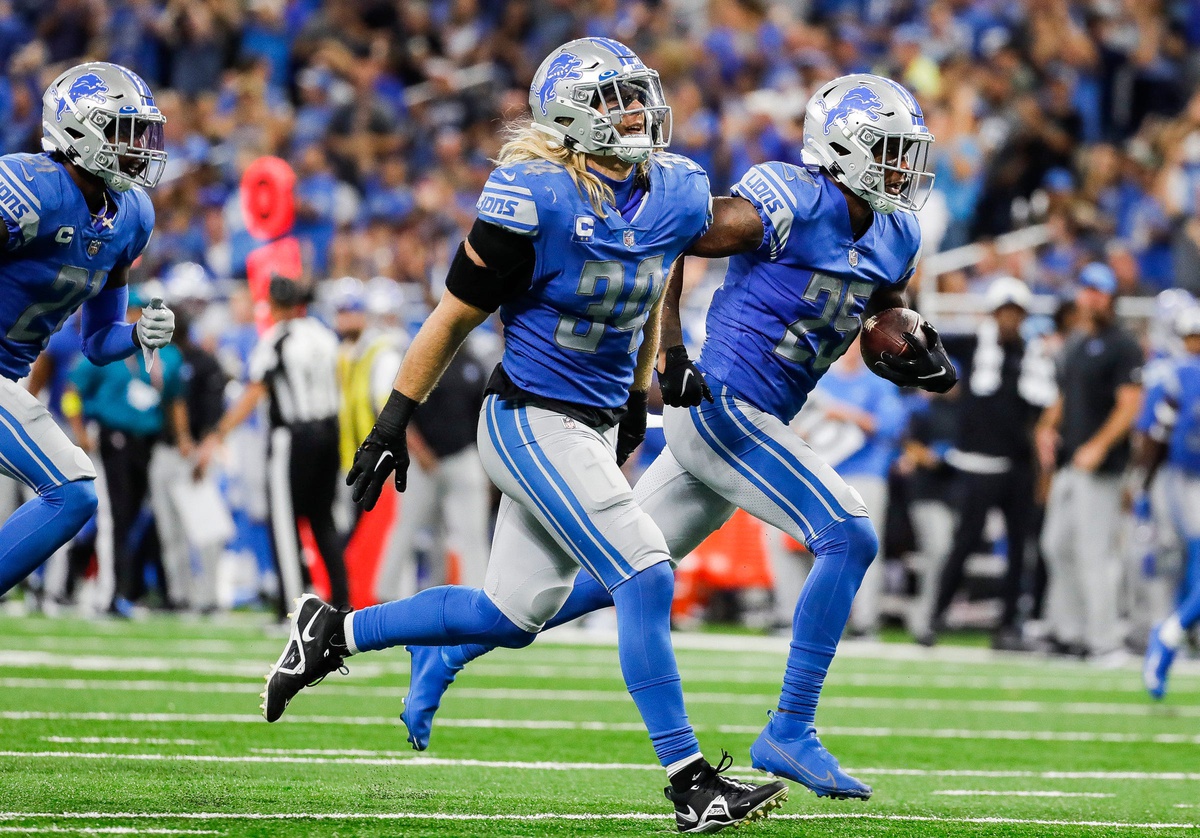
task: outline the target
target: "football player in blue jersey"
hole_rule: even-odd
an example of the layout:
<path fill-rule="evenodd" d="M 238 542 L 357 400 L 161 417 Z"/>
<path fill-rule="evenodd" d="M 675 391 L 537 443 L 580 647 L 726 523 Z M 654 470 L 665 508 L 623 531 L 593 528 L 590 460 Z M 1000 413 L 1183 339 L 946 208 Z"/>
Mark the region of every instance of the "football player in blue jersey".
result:
<path fill-rule="evenodd" d="M 617 608 L 621 670 L 671 784 L 666 790 L 682 832 L 710 832 L 764 815 L 787 798 L 787 786 L 779 781 L 757 786 L 734 781 L 704 759 L 687 717 L 668 628 L 674 577 L 664 536 L 637 503 L 619 467 L 642 440 L 646 426 L 646 400 L 657 350 L 660 303 L 668 269 L 710 226 L 712 201 L 707 178 L 698 164 L 663 151 L 670 139 L 670 110 L 664 102 L 658 75 L 626 47 L 606 38 L 585 38 L 559 47 L 540 66 L 530 90 L 532 121 L 513 130 L 478 201 L 478 219 L 452 262 L 445 295 L 410 345 L 387 403 L 347 475 L 356 501 L 372 508 L 393 469 L 402 492 L 408 463 L 405 428 L 468 333 L 499 308 L 504 327 L 504 358 L 491 377 L 479 425 L 479 450 L 488 474 L 503 493 L 484 590 L 442 585 L 412 597 L 344 615 L 310 595 L 298 601 L 288 642 L 268 677 L 262 709 L 268 721 L 277 720 L 294 694 L 338 668 L 348 655 L 410 643 L 430 647 L 461 642 L 513 647 L 526 646 L 565 602 L 582 565 Z"/>
<path fill-rule="evenodd" d="M 1143 671 L 1144 686 L 1153 698 L 1161 699 L 1165 696 L 1169 671 L 1187 630 L 1200 623 L 1200 307 L 1190 306 L 1180 311 L 1176 320 L 1176 330 L 1183 343 L 1183 350 L 1176 359 L 1159 362 L 1165 365 L 1148 391 L 1143 408 L 1147 431 L 1139 452 L 1143 474 L 1143 485 L 1149 486 L 1157 469 L 1162 465 L 1164 486 L 1160 496 L 1167 505 L 1167 515 L 1178 535 L 1185 558 L 1180 603 L 1169 617 L 1150 631 Z"/>
<path fill-rule="evenodd" d="M 787 426 L 824 372 L 854 342 L 862 316 L 905 304 L 905 288 L 915 269 L 921 239 L 915 215 L 933 182 L 925 162 L 932 139 L 913 95 L 890 79 L 860 74 L 837 79 L 819 88 L 807 105 L 804 130 L 806 166 L 768 163 L 752 167 L 727 197 L 714 202 L 714 223 L 687 252 L 708 257 L 732 256 L 725 280 L 708 311 L 706 341 L 695 365 L 684 349 L 677 305 L 682 284 L 678 263 L 667 285 L 662 326 L 664 365 L 659 375 L 665 403 L 673 408 L 663 412 L 667 447 L 638 482 L 634 498 L 664 533 L 673 558 L 685 557 L 739 507 L 804 542 L 816 558 L 795 610 L 792 643 L 778 709 L 751 749 L 753 766 L 806 785 L 820 796 L 867 798 L 872 789 L 844 772 L 815 736 L 814 718 L 817 699 L 858 588 L 879 546 L 861 498 Z M 465 663 L 489 650 L 485 643 L 438 649 L 412 647 L 413 674 L 403 716 L 415 748 L 426 748 L 440 698 Z M 903 358 L 887 355 L 873 371 L 896 384 L 945 393 L 958 379 L 933 327 L 925 323 L 925 342 L 912 340 L 913 352 Z M 604 587 L 582 574 L 562 610 L 544 625 L 558 625 L 613 602 Z"/>
<path fill-rule="evenodd" d="M 107 364 L 169 343 L 174 326 L 174 315 L 166 308 L 146 308 L 137 324 L 126 324 L 128 270 L 150 239 L 155 213 L 145 190 L 157 184 L 166 162 L 162 116 L 146 83 L 131 71 L 113 64 L 96 62 L 73 67 L 56 78 L 43 95 L 43 153 L 0 156 L 0 323 L 0 469 L 38 493 L 0 527 L 0 594 L 10 589 L 77 533 L 96 509 L 95 470 L 85 453 L 68 439 L 46 409 L 17 382 L 29 373 L 31 364 L 70 315 L 82 306 L 82 353 L 95 364 Z"/>

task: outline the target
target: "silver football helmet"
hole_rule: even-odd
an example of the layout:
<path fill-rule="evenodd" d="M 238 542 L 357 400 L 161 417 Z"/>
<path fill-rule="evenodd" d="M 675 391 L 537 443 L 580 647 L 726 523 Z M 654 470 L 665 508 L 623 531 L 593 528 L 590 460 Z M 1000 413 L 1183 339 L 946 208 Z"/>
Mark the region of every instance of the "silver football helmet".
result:
<path fill-rule="evenodd" d="M 529 99 L 534 125 L 570 149 L 601 156 L 616 156 L 628 162 L 639 163 L 647 159 L 653 150 L 667 148 L 671 134 L 671 109 L 666 105 L 658 73 L 647 66 L 625 45 L 607 38 L 585 38 L 569 42 L 555 50 L 542 62 L 531 85 Z M 644 120 L 642 132 L 622 134 L 618 129 L 627 115 L 641 116 Z"/>
<path fill-rule="evenodd" d="M 854 74 L 838 78 L 820 87 L 807 103 L 804 126 L 804 151 L 837 180 L 868 202 L 875 211 L 888 214 L 898 209 L 917 211 L 924 205 L 935 177 L 929 170 L 929 150 L 934 138 L 925 125 L 922 110 L 910 92 L 901 85 L 883 77 L 867 74 Z"/>
<path fill-rule="evenodd" d="M 164 170 L 167 156 L 164 146 L 163 126 L 165 118 L 155 105 L 152 93 L 144 81 L 132 71 L 118 65 L 102 62 L 90 62 L 70 68 L 55 79 L 43 96 L 43 149 L 62 153 L 66 159 L 100 178 L 115 191 L 124 192 L 136 184 L 148 188 L 157 184 Z"/>

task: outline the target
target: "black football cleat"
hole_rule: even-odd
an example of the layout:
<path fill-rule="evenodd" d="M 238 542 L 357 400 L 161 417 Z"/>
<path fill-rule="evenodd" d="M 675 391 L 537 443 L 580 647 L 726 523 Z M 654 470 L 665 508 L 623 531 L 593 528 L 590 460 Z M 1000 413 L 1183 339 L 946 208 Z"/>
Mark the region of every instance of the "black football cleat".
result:
<path fill-rule="evenodd" d="M 266 677 L 266 687 L 262 694 L 261 711 L 268 722 L 275 722 L 282 716 L 291 699 L 304 687 L 317 684 L 332 672 L 342 669 L 346 650 L 343 639 L 340 644 L 333 642 L 341 637 L 344 613 L 338 611 L 311 593 L 298 598 L 291 616 L 291 630 L 283 652 Z"/>
<path fill-rule="evenodd" d="M 733 759 L 724 751 L 720 762 L 715 768 L 702 759 L 685 770 L 692 774 L 690 786 L 686 790 L 676 791 L 672 786 L 665 789 L 665 797 L 674 803 L 677 827 L 680 833 L 695 834 L 714 833 L 722 829 L 763 818 L 786 801 L 789 788 L 781 780 L 759 785 L 741 782 L 725 776 L 721 773 L 730 767 Z"/>

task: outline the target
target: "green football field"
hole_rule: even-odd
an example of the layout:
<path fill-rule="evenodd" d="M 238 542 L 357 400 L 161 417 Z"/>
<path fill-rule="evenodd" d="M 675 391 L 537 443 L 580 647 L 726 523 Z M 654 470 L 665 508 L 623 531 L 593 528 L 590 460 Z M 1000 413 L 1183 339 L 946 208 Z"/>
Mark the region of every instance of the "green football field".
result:
<path fill-rule="evenodd" d="M 675 831 L 660 769 L 619 675 L 615 647 L 579 632 L 552 633 L 525 651 L 499 651 L 464 671 L 444 703 L 429 752 L 411 752 L 398 719 L 409 658 L 402 649 L 351 659 L 349 677 L 336 676 L 297 697 L 282 722 L 268 726 L 257 713 L 263 674 L 281 649 L 282 636 L 255 616 L 218 623 L 153 618 L 132 623 L 0 617 L 0 834 L 516 836 L 668 835 Z M 1154 706 L 1143 695 L 1137 668 L 1101 672 L 1085 666 L 949 646 L 929 651 L 904 644 L 845 644 L 833 668 L 818 718 L 827 747 L 877 791 L 869 802 L 820 800 L 797 785 L 781 812 L 738 833 L 767 836 L 1200 835 L 1200 669 L 1179 672 L 1167 702 Z M 738 774 L 752 777 L 747 750 L 775 700 L 787 641 L 723 635 L 675 635 L 690 715 L 710 759 L 729 749 Z"/>

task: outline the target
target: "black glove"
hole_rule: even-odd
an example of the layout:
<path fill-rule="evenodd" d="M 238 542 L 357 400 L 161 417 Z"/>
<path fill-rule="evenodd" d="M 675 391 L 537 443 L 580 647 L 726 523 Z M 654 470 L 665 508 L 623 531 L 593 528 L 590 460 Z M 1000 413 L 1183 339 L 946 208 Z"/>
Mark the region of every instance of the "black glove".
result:
<path fill-rule="evenodd" d="M 699 406 L 704 398 L 711 403 L 715 401 L 702 373 L 697 369 L 689 358 L 685 346 L 679 345 L 667 349 L 665 353 L 665 366 L 658 376 L 664 404 L 673 407 L 690 407 Z"/>
<path fill-rule="evenodd" d="M 936 329 L 926 321 L 922 321 L 921 327 L 926 339 L 925 346 L 913 335 L 905 333 L 904 338 L 912 350 L 912 357 L 903 358 L 887 352 L 881 354 L 881 360 L 876 362 L 873 371 L 878 375 L 902 387 L 918 387 L 929 392 L 942 393 L 948 392 L 958 381 L 957 373 L 946 353 Z"/>
<path fill-rule="evenodd" d="M 616 450 L 616 459 L 618 466 L 623 465 L 642 442 L 645 438 L 647 423 L 647 392 L 631 391 L 626 404 L 626 412 L 618 427 Z"/>
<path fill-rule="evenodd" d="M 372 430 L 356 451 L 353 464 L 347 475 L 346 482 L 352 488 L 352 500 L 368 511 L 374 508 L 389 474 L 395 471 L 395 487 L 402 493 L 407 485 L 407 470 L 409 463 L 406 434 L 407 425 L 418 403 L 394 390 L 380 413 Z"/>

